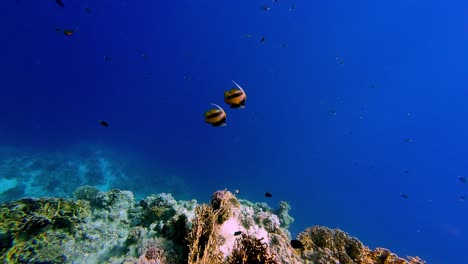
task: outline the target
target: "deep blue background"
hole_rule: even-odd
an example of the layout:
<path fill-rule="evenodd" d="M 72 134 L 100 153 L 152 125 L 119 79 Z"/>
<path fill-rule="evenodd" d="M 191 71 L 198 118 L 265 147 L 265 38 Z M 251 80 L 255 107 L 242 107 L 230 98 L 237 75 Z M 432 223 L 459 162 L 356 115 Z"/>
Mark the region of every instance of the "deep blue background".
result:
<path fill-rule="evenodd" d="M 468 2 L 455 0 L 449 2 L 413 0 L 375 1 L 295 1 L 295 9 L 291 11 L 292 0 L 282 0 L 273 4 L 271 0 L 204 1 L 122 1 L 110 0 L 92 1 L 64 0 L 65 8 L 61 8 L 53 1 L 9 0 L 3 2 L 0 11 L 0 92 L 0 144 L 54 150 L 81 142 L 93 142 L 106 145 L 145 163 L 148 171 L 164 169 L 183 176 L 190 185 L 192 197 L 206 201 L 213 191 L 221 188 L 240 189 L 242 198 L 265 202 L 263 194 L 266 190 L 275 196 L 267 202 L 274 207 L 280 199 L 290 201 L 295 219 L 291 230 L 294 236 L 306 227 L 317 224 L 341 228 L 371 247 L 384 246 L 401 255 L 418 255 L 430 263 L 465 263 L 468 249 L 468 221 L 467 204 L 456 201 L 460 195 L 466 195 L 468 186 L 458 181 L 457 176 L 467 175 L 468 143 L 468 73 Z M 231 80 L 238 82 L 249 94 L 245 110 L 229 109 L 223 102 L 223 91 L 232 88 Z M 203 115 L 213 101 L 225 107 L 228 118 L 226 127 L 214 128 L 204 123 Z M 79 29 L 73 36 L 66 36 L 55 28 Z M 106 130 L 96 122 L 105 119 L 111 126 Z M 263 5 L 270 5 L 271 11 L 262 10 Z M 399 193 L 406 193 L 410 198 L 402 199 Z M 84 12 L 85 7 L 91 7 L 92 14 Z"/>

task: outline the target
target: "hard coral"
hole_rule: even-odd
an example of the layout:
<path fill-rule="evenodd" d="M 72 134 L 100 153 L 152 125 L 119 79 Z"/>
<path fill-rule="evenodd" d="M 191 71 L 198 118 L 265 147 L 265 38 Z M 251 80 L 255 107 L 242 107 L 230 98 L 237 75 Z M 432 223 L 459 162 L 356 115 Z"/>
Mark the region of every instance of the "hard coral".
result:
<path fill-rule="evenodd" d="M 226 190 L 216 191 L 212 196 L 210 205 L 201 205 L 196 207 L 195 212 L 195 218 L 193 221 L 191 230 L 187 237 L 189 246 L 188 263 L 195 263 L 199 264 L 206 263 L 222 263 L 225 256 L 219 249 L 220 246 L 225 238 L 219 235 L 219 227 L 228 219 L 232 216 L 234 209 L 239 207 L 240 203 L 233 194 Z"/>
<path fill-rule="evenodd" d="M 73 193 L 73 197 L 77 200 L 80 200 L 93 201 L 99 192 L 100 192 L 98 188 L 97 187 L 85 185 L 86 186 L 81 186 L 76 189 Z"/>
<path fill-rule="evenodd" d="M 61 254 L 64 252 L 63 243 L 70 239 L 74 234 L 74 227 L 83 220 L 85 216 L 90 214 L 88 202 L 54 198 L 44 199 L 36 199 L 28 198 L 13 202 L 0 205 L 0 237 L 2 237 L 2 245 L 0 257 L 0 262 L 15 263 L 62 263 L 67 257 Z"/>
<path fill-rule="evenodd" d="M 306 260 L 310 260 L 316 263 L 329 263 L 338 262 L 344 264 L 424 264 L 425 262 L 418 258 L 408 257 L 410 261 L 400 258 L 395 254 L 386 249 L 378 248 L 373 251 L 361 243 L 358 239 L 351 237 L 346 233 L 338 229 L 333 230 L 326 227 L 316 226 L 317 227 L 308 228 L 303 232 L 299 234 L 298 238 L 304 246 L 302 250 L 302 258 Z"/>
<path fill-rule="evenodd" d="M 232 213 L 232 209 L 233 207 L 237 208 L 241 205 L 240 204 L 236 197 L 230 192 L 226 190 L 219 190 L 214 193 L 213 194 L 211 199 L 210 204 L 214 211 L 219 212 L 218 215 L 219 216 L 217 220 L 219 225 L 220 224 L 221 224 L 229 218 Z"/>
<path fill-rule="evenodd" d="M 298 239 L 304 244 L 304 249 L 310 253 L 308 257 L 316 261 L 323 259 L 328 259 L 331 257 L 340 261 L 340 263 L 349 264 L 360 263 L 361 251 L 363 247 L 362 243 L 358 239 L 351 237 L 346 233 L 338 229 L 333 230 L 326 227 L 317 226 L 312 228 L 308 228 L 303 232 L 299 234 Z M 330 252 L 326 251 L 322 252 L 317 249 L 329 249 Z"/>
<path fill-rule="evenodd" d="M 234 247 L 232 254 L 228 258 L 227 263 L 230 264 L 280 264 L 276 260 L 274 255 L 269 252 L 268 244 L 262 242 L 262 239 L 258 239 L 250 235 L 242 234 L 242 237 L 238 238 Z"/>

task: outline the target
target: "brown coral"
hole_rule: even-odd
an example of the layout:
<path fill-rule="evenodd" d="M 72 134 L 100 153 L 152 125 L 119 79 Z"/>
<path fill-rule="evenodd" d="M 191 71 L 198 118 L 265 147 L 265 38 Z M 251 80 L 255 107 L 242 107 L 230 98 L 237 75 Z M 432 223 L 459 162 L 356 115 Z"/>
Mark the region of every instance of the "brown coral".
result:
<path fill-rule="evenodd" d="M 301 253 L 304 260 L 310 260 L 316 263 L 326 263 L 330 262 L 334 263 L 338 262 L 344 264 L 425 264 L 419 257 L 408 257 L 409 261 L 399 257 L 395 254 L 384 248 L 378 248 L 373 251 L 363 245 L 358 239 L 351 237 L 346 233 L 338 229 L 333 230 L 326 227 L 318 226 L 308 228 L 303 232 L 299 234 L 298 239 L 303 243 L 304 247 Z"/>
<path fill-rule="evenodd" d="M 263 238 L 258 239 L 253 236 L 242 234 L 242 237 L 236 239 L 236 243 L 233 250 L 232 254 L 228 258 L 227 263 L 230 264 L 280 264 L 276 260 L 274 254 L 269 253 L 269 248 L 267 243 L 262 242 Z"/>
<path fill-rule="evenodd" d="M 189 244 L 189 249 L 188 262 L 200 264 L 207 263 L 223 263 L 224 255 L 219 249 L 219 247 L 223 242 L 223 238 L 219 236 L 219 226 L 229 218 L 233 213 L 233 208 L 238 208 L 240 204 L 236 197 L 230 192 L 226 190 L 221 190 L 214 193 L 211 200 L 210 205 L 201 205 L 196 207 L 195 212 L 195 218 L 193 221 L 191 230 L 187 237 Z"/>

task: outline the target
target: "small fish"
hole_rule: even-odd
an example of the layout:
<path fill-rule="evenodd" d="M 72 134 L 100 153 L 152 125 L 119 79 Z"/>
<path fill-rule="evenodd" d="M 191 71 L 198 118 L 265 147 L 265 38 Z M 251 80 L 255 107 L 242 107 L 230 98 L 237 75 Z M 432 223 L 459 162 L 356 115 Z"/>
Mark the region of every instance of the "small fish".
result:
<path fill-rule="evenodd" d="M 291 242 L 290 243 L 292 248 L 298 249 L 303 248 L 303 245 L 301 241 L 297 240 L 291 240 Z"/>
<path fill-rule="evenodd" d="M 64 4 L 62 0 L 55 0 L 56 3 L 62 8 L 64 8 Z"/>
<path fill-rule="evenodd" d="M 459 197 L 458 201 L 461 202 L 465 202 L 466 198 L 463 194 L 462 196 Z"/>
<path fill-rule="evenodd" d="M 260 41 L 260 44 L 263 44 L 265 40 L 265 37 L 262 37 Z"/>
<path fill-rule="evenodd" d="M 463 176 L 459 176 L 458 178 L 460 182 L 465 183 L 467 182 L 467 179 Z"/>
<path fill-rule="evenodd" d="M 242 231 L 236 231 L 235 233 L 234 231 L 234 236 L 237 236 L 242 234 Z"/>
<path fill-rule="evenodd" d="M 406 143 L 410 143 L 414 142 L 414 139 L 410 138 L 405 138 L 404 141 Z"/>
<path fill-rule="evenodd" d="M 282 44 L 283 49 L 284 48 L 287 48 L 287 44 Z"/>
<path fill-rule="evenodd" d="M 106 122 L 102 120 L 99 120 L 99 122 L 102 126 L 107 127 L 109 127 L 109 124 Z"/>
<path fill-rule="evenodd" d="M 401 193 L 400 196 L 405 199 L 409 198 L 407 197 L 409 196 L 403 193 Z"/>
<path fill-rule="evenodd" d="M 232 80 L 236 87 L 233 88 L 229 91 L 225 91 L 224 94 L 224 101 L 232 108 L 245 108 L 246 96 L 246 94 L 242 87 L 240 87 L 237 83 Z"/>
<path fill-rule="evenodd" d="M 212 109 L 211 109 L 205 112 L 204 116 L 205 118 L 205 122 L 211 124 L 211 125 L 216 127 L 221 126 L 226 126 L 226 114 L 224 110 L 218 105 L 212 103 L 211 104 L 218 108 Z"/>
<path fill-rule="evenodd" d="M 104 60 L 109 61 L 113 60 L 110 58 L 112 57 L 107 56 L 104 56 Z"/>
<path fill-rule="evenodd" d="M 92 9 L 88 7 L 87 6 L 84 10 L 87 14 L 91 14 L 92 13 Z"/>
<path fill-rule="evenodd" d="M 272 194 L 268 192 L 266 192 L 265 195 L 265 197 L 270 198 L 272 197 Z"/>
<path fill-rule="evenodd" d="M 68 36 L 72 36 L 76 31 L 76 30 L 65 29 L 64 31 L 63 29 L 63 33 Z"/>
<path fill-rule="evenodd" d="M 235 189 L 234 193 L 235 191 L 235 194 L 239 194 L 240 192 L 240 190 L 239 189 Z"/>
<path fill-rule="evenodd" d="M 266 11 L 270 11 L 270 7 L 268 6 L 263 6 L 262 9 Z"/>

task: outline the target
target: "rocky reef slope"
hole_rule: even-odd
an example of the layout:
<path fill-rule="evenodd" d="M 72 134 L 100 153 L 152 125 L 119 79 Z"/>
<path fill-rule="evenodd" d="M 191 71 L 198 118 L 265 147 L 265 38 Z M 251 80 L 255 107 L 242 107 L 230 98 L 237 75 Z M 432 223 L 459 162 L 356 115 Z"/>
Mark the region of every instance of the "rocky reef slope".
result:
<path fill-rule="evenodd" d="M 215 191 L 209 204 L 197 204 L 196 200 L 186 201 L 177 201 L 169 194 L 152 195 L 136 203 L 132 192 L 115 189 L 107 192 L 100 192 L 89 185 L 77 189 L 74 193 L 75 199 L 44 198 L 38 199 L 29 198 L 6 203 L 0 205 L 0 263 L 123 263 L 127 264 L 200 263 L 244 263 L 255 264 L 260 263 L 283 264 L 304 263 L 381 264 L 404 263 L 426 263 L 417 257 L 400 258 L 386 249 L 379 248 L 372 250 L 365 246 L 357 239 L 340 230 L 317 226 L 309 228 L 292 240 L 287 229 L 293 220 L 288 214 L 289 205 L 282 201 L 276 211 L 263 203 L 253 203 L 239 199 L 227 190 Z"/>

